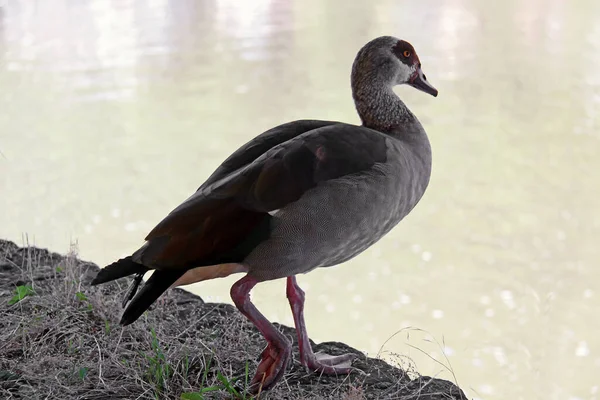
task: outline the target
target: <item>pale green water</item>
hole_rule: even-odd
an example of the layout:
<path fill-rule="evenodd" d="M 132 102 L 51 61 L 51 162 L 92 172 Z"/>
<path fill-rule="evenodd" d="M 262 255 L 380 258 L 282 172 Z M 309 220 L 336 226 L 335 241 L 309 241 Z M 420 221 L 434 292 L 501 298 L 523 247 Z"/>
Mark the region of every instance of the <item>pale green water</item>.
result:
<path fill-rule="evenodd" d="M 71 240 L 78 240 L 81 257 L 103 264 L 137 249 L 148 230 L 192 192 L 233 149 L 267 128 L 292 119 L 313 118 L 358 122 L 349 91 L 349 69 L 356 51 L 372 37 L 390 33 L 414 43 L 429 79 L 441 92 L 437 99 L 406 87 L 397 90 L 428 130 L 434 151 L 434 171 L 429 190 L 412 214 L 375 247 L 345 265 L 299 277 L 307 293 L 307 324 L 312 337 L 321 340 L 341 340 L 373 354 L 397 331 L 410 325 L 427 331 L 444 346 L 459 383 L 473 399 L 600 399 L 600 206 L 600 1 L 532 0 L 493 2 L 484 0 L 347 2 L 339 1 L 91 1 L 87 2 L 3 0 L 0 11 L 0 236 L 21 243 L 23 232 L 38 245 L 65 252 Z M 403 332 L 386 343 L 385 350 L 413 357 L 420 372 L 454 378 L 412 345 L 443 361 L 439 345 L 428 342 L 426 333 Z M 283 281 L 261 285 L 253 294 L 257 304 L 270 318 L 292 324 Z M 227 301 L 232 278 L 193 288 L 202 296 Z"/>

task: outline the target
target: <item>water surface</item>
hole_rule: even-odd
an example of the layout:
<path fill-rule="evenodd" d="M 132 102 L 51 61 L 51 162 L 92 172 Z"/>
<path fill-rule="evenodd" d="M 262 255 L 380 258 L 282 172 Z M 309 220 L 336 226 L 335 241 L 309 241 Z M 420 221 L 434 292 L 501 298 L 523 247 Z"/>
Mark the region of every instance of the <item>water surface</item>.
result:
<path fill-rule="evenodd" d="M 276 124 L 300 118 L 334 119 L 357 124 L 349 87 L 349 68 L 358 49 L 371 38 L 389 33 L 414 43 L 428 77 L 441 92 L 436 99 L 405 86 L 396 90 L 428 130 L 434 153 L 434 170 L 429 190 L 410 216 L 379 243 L 344 266 L 315 271 L 298 279 L 307 292 L 307 325 L 314 340 L 341 340 L 374 355 L 383 347 L 384 356 L 398 360 L 391 352 L 411 357 L 421 373 L 456 380 L 475 399 L 600 399 L 600 273 L 599 152 L 600 132 L 600 3 L 592 0 L 531 0 L 492 2 L 483 0 L 344 2 L 265 0 L 255 1 L 31 1 L 0 1 L 0 236 L 22 244 L 24 234 L 37 245 L 64 252 L 76 240 L 82 257 L 103 265 L 138 248 L 148 230 L 185 198 L 239 145 Z M 292 324 L 282 280 L 261 285 L 253 292 L 257 305 L 271 319 Z M 235 278 L 193 286 L 193 291 L 213 300 L 228 301 L 229 287 Z M 453 365 L 454 376 L 434 360 Z"/>

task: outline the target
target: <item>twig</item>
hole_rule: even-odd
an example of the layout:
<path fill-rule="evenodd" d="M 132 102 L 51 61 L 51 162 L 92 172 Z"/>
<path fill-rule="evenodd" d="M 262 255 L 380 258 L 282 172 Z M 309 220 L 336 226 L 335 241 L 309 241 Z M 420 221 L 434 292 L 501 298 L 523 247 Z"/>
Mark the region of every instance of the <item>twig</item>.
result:
<path fill-rule="evenodd" d="M 103 378 L 102 377 L 102 362 L 103 362 L 102 358 L 102 354 L 100 346 L 98 340 L 95 338 L 97 337 L 93 337 L 96 343 L 98 351 L 98 358 L 99 356 L 98 362 L 98 366 L 99 370 L 98 375 L 99 379 L 106 388 L 106 384 Z"/>

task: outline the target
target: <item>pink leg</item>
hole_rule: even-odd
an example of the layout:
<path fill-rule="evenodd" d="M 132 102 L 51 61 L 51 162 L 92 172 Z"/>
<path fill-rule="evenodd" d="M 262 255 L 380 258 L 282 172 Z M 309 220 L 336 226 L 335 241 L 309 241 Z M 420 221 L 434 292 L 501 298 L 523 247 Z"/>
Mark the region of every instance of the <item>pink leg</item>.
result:
<path fill-rule="evenodd" d="M 338 356 L 332 356 L 322 353 L 313 353 L 308 337 L 303 314 L 305 295 L 301 288 L 297 284 L 295 276 L 287 277 L 287 295 L 293 314 L 298 337 L 299 348 L 301 363 L 309 369 L 331 375 L 348 373 L 352 370 L 351 366 L 352 360 L 358 357 L 354 354 L 346 354 Z"/>
<path fill-rule="evenodd" d="M 231 289 L 231 297 L 239 311 L 253 323 L 267 340 L 267 346 L 263 352 L 261 357 L 261 361 L 251 382 L 251 390 L 255 393 L 261 390 L 267 390 L 279 381 L 285 372 L 288 362 L 291 357 L 291 344 L 286 337 L 275 328 L 257 309 L 251 302 L 249 294 L 251 289 L 259 282 L 254 278 L 247 275 L 235 283 Z"/>

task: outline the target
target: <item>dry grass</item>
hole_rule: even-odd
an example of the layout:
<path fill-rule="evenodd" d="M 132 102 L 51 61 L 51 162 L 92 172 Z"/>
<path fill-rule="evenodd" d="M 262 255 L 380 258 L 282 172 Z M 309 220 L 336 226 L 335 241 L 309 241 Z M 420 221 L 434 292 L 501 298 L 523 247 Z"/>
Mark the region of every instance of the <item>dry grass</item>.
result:
<path fill-rule="evenodd" d="M 195 296 L 180 290 L 171 291 L 133 325 L 123 328 L 117 325 L 121 313 L 120 296 L 126 289 L 127 282 L 122 281 L 91 288 L 88 283 L 98 270 L 95 265 L 80 261 L 73 252 L 65 257 L 32 247 L 20 248 L 11 243 L 0 240 L 0 399 L 200 399 L 249 398 L 245 391 L 264 343 L 257 331 L 230 305 L 204 303 Z M 445 381 L 421 377 L 411 380 L 406 373 L 383 362 L 362 356 L 356 363 L 357 368 L 365 372 L 339 377 L 326 377 L 307 372 L 295 361 L 282 382 L 272 391 L 259 395 L 264 399 L 338 399 L 359 400 L 371 398 L 410 399 L 460 399 L 462 395 L 457 387 Z M 325 343 L 315 348 L 335 354 L 356 350 L 339 343 Z M 293 329 L 281 326 L 281 330 L 291 339 L 295 339 Z"/>

